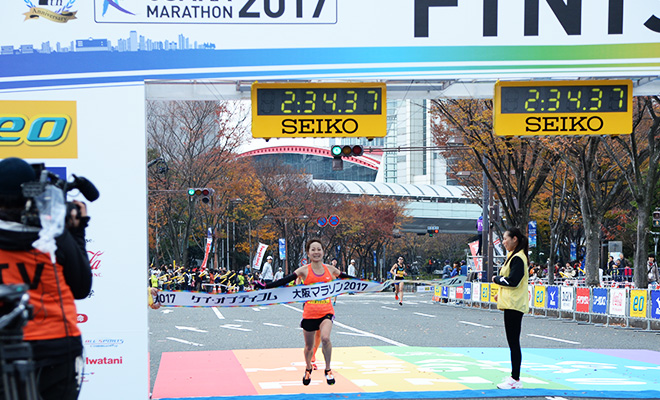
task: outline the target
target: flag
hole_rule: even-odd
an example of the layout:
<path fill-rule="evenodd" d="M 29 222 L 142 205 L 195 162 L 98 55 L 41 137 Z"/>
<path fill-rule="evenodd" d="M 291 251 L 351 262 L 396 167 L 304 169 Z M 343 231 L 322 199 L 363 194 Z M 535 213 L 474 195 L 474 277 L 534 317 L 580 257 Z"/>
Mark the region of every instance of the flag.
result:
<path fill-rule="evenodd" d="M 207 240 L 205 250 L 205 255 L 202 264 L 200 268 L 203 272 L 206 268 L 206 267 L 211 246 L 212 242 L 212 229 L 208 227 L 207 236 Z"/>
<path fill-rule="evenodd" d="M 253 260 L 252 269 L 258 271 L 260 271 L 261 265 L 262 262 L 268 245 L 261 243 L 259 243 L 255 256 Z"/>

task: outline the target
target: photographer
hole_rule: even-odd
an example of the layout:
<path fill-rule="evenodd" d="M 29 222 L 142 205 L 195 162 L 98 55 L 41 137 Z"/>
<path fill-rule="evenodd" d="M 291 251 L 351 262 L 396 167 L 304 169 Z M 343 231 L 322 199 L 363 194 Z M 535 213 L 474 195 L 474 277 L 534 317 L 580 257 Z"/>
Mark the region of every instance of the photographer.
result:
<path fill-rule="evenodd" d="M 92 274 L 85 246 L 85 231 L 89 220 L 84 202 L 74 201 L 67 210 L 66 225 L 62 233 L 55 238 L 55 263 L 51 261 L 51 255 L 33 248 L 33 243 L 39 239 L 41 227 L 24 224 L 21 218 L 30 199 L 24 197 L 22 188 L 24 183 L 37 181 L 39 177 L 32 166 L 19 158 L 8 158 L 0 161 L 0 284 L 28 284 L 33 316 L 23 330 L 24 341 L 30 344 L 32 350 L 39 396 L 43 399 L 76 399 L 79 393 L 83 367 L 81 334 L 77 326 L 77 312 L 74 299 L 82 299 L 89 295 L 92 281 Z M 0 394 L 3 389 L 0 382 Z"/>

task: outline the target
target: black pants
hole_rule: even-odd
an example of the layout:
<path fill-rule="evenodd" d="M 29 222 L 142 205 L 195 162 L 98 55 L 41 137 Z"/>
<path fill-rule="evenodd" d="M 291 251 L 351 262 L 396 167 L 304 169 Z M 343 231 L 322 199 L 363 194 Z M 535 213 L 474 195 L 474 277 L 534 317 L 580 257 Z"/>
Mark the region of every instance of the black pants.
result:
<path fill-rule="evenodd" d="M 36 377 L 40 398 L 44 400 L 77 400 L 80 388 L 79 382 L 81 371 L 76 371 L 76 358 L 56 364 L 37 368 L 35 375 Z"/>
<path fill-rule="evenodd" d="M 504 322 L 506 337 L 510 350 L 510 354 L 512 370 L 511 378 L 518 380 L 520 379 L 520 374 L 522 355 L 520 344 L 520 338 L 523 314 L 522 312 L 515 310 L 504 309 Z"/>

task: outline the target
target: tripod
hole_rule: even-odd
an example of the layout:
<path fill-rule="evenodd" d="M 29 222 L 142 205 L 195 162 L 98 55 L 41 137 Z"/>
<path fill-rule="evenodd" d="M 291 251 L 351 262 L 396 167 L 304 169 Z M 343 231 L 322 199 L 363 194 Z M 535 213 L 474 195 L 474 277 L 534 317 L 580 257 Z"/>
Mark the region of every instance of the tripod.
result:
<path fill-rule="evenodd" d="M 0 365 L 0 370 L 2 377 L 0 388 L 0 398 L 7 400 L 39 400 L 34 371 L 35 367 L 32 358 L 32 350 L 29 344 L 23 342 L 23 328 L 30 317 L 29 297 L 26 285 L 0 285 L 0 316 Z"/>

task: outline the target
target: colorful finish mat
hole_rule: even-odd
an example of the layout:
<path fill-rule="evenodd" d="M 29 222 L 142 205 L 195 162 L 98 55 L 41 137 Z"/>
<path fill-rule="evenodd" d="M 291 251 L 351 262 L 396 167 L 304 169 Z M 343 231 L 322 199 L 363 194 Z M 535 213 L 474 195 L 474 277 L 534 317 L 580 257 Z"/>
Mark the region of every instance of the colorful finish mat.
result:
<path fill-rule="evenodd" d="M 511 372 L 508 348 L 454 348 L 382 346 L 333 348 L 332 367 L 337 384 L 330 386 L 325 383 L 323 357 L 320 349 L 317 354 L 319 369 L 313 372 L 311 385 L 304 387 L 301 381 L 304 371 L 302 349 L 270 349 L 163 353 L 153 392 L 152 399 L 221 398 L 229 396 L 257 400 L 262 396 L 285 395 L 287 399 L 385 399 L 408 398 L 452 398 L 521 396 L 563 396 L 601 398 L 660 398 L 660 352 L 647 350 L 551 349 L 523 349 L 522 381 L 524 389 L 503 392 L 495 387 Z"/>

